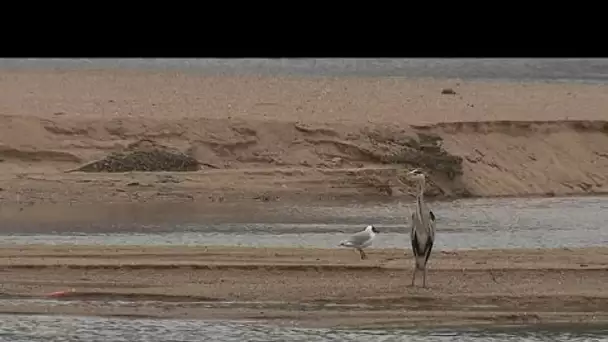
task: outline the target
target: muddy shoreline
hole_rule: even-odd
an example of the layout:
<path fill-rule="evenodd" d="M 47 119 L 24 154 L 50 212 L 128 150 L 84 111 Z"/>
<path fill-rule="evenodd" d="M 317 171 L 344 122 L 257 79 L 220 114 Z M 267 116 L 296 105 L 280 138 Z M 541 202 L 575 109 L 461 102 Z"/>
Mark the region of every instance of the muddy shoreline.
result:
<path fill-rule="evenodd" d="M 137 316 L 197 318 L 251 319 L 281 322 L 296 321 L 300 324 L 314 326 L 353 326 L 431 325 L 584 323 L 608 323 L 608 296 L 604 284 L 608 279 L 607 248 L 510 250 L 437 251 L 430 265 L 428 289 L 408 287 L 411 274 L 411 256 L 408 249 L 369 250 L 369 260 L 361 261 L 353 251 L 337 249 L 205 247 L 12 246 L 0 249 L 0 273 L 3 277 L 1 292 L 6 302 L 0 312 Z M 10 299 L 61 299 L 62 306 L 44 302 L 10 302 Z M 63 297 L 49 297 L 48 293 L 71 290 Z M 117 300 L 131 302 L 122 306 L 115 304 Z"/>

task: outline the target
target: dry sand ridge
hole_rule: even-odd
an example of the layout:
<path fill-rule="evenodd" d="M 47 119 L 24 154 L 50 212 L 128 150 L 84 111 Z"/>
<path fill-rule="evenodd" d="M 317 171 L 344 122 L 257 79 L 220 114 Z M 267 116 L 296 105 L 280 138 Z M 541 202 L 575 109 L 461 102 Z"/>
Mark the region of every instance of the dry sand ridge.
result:
<path fill-rule="evenodd" d="M 424 166 L 432 173 L 428 198 L 452 198 L 474 196 L 525 196 L 605 193 L 608 179 L 608 125 L 605 110 L 608 104 L 608 87 L 597 85 L 481 82 L 363 78 L 222 77 L 192 74 L 121 71 L 29 71 L 3 71 L 0 75 L 2 90 L 0 110 L 0 195 L 5 203 L 87 203 L 106 202 L 272 200 L 294 201 L 345 198 L 400 197 L 412 191 L 410 185 L 398 182 L 398 175 L 407 167 Z M 201 171 L 158 173 L 64 173 L 116 152 L 154 149 L 178 151 L 203 163 Z M 453 88 L 454 94 L 441 94 L 444 88 Z"/>

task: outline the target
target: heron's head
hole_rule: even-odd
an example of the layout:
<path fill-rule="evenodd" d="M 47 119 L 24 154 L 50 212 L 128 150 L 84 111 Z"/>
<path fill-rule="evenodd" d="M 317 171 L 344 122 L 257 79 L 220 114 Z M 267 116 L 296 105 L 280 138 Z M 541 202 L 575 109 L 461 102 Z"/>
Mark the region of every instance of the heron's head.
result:
<path fill-rule="evenodd" d="M 367 231 L 370 231 L 377 234 L 380 232 L 372 225 L 368 225 L 366 228 Z"/>
<path fill-rule="evenodd" d="M 417 168 L 416 168 L 407 173 L 407 178 L 418 181 L 425 180 L 426 177 L 424 173 L 421 169 Z"/>

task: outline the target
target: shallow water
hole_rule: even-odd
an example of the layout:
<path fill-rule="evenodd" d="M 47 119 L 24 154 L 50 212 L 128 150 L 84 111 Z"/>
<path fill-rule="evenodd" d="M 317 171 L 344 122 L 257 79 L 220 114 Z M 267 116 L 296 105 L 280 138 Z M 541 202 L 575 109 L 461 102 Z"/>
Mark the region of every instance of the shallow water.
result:
<path fill-rule="evenodd" d="M 53 224 L 48 222 L 16 225 L 1 228 L 2 244 L 135 244 L 273 246 L 300 247 L 335 247 L 344 236 L 362 229 L 368 224 L 373 224 L 382 232 L 374 243 L 375 248 L 387 248 L 408 246 L 409 220 L 412 205 L 408 204 L 346 204 L 339 206 L 310 206 L 294 208 L 285 208 L 279 203 L 264 203 L 250 216 L 238 208 L 226 215 L 214 214 L 201 214 L 194 206 L 189 213 L 182 210 L 173 221 L 169 216 L 162 222 L 140 222 L 127 216 L 109 222 Z M 437 217 L 437 247 L 441 249 L 497 248 L 540 248 L 602 246 L 608 244 L 608 230 L 604 227 L 608 219 L 608 197 L 579 197 L 575 198 L 500 199 L 462 200 L 450 202 L 432 203 L 432 207 Z M 146 216 L 138 211 L 137 217 Z"/>
<path fill-rule="evenodd" d="M 142 68 L 159 70 L 168 69 L 187 70 L 217 74 L 238 74 L 249 73 L 301 75 L 351 76 L 431 77 L 442 78 L 530 80 L 548 80 L 555 81 L 603 83 L 608 82 L 608 58 L 542 58 L 536 59 L 526 58 L 510 59 L 498 58 L 494 59 L 454 58 L 439 59 L 435 58 L 404 58 L 400 59 L 390 58 L 336 58 L 264 59 L 141 59 L 137 58 L 125 59 L 37 59 L 0 59 L 0 68 L 60 68 L 64 69 L 81 68 L 120 68 L 135 69 Z"/>
<path fill-rule="evenodd" d="M 608 329 L 591 328 L 581 329 L 538 329 L 466 330 L 403 330 L 399 329 L 381 330 L 357 330 L 311 329 L 230 322 L 211 322 L 187 320 L 168 320 L 128 319 L 57 316 L 0 315 L 2 322 L 0 326 L 0 341 L 22 342 L 45 341 L 86 341 L 90 342 L 125 341 L 133 342 L 138 341 L 158 342 L 173 341 L 239 341 L 261 342 L 280 341 L 300 341 L 304 342 L 325 341 L 423 341 L 427 342 L 468 341 L 557 341 L 608 341 Z"/>

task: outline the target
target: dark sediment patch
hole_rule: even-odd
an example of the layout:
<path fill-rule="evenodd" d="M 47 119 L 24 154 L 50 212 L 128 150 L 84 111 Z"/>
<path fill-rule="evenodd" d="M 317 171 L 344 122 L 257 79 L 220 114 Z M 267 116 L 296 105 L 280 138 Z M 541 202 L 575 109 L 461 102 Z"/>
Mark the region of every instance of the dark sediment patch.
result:
<path fill-rule="evenodd" d="M 196 171 L 200 169 L 200 163 L 192 157 L 182 153 L 169 151 L 160 149 L 155 149 L 150 151 L 116 152 L 100 160 L 93 161 L 78 168 L 68 171 L 97 172 L 125 172 L 142 171 L 147 172 L 162 171 L 179 172 Z"/>

